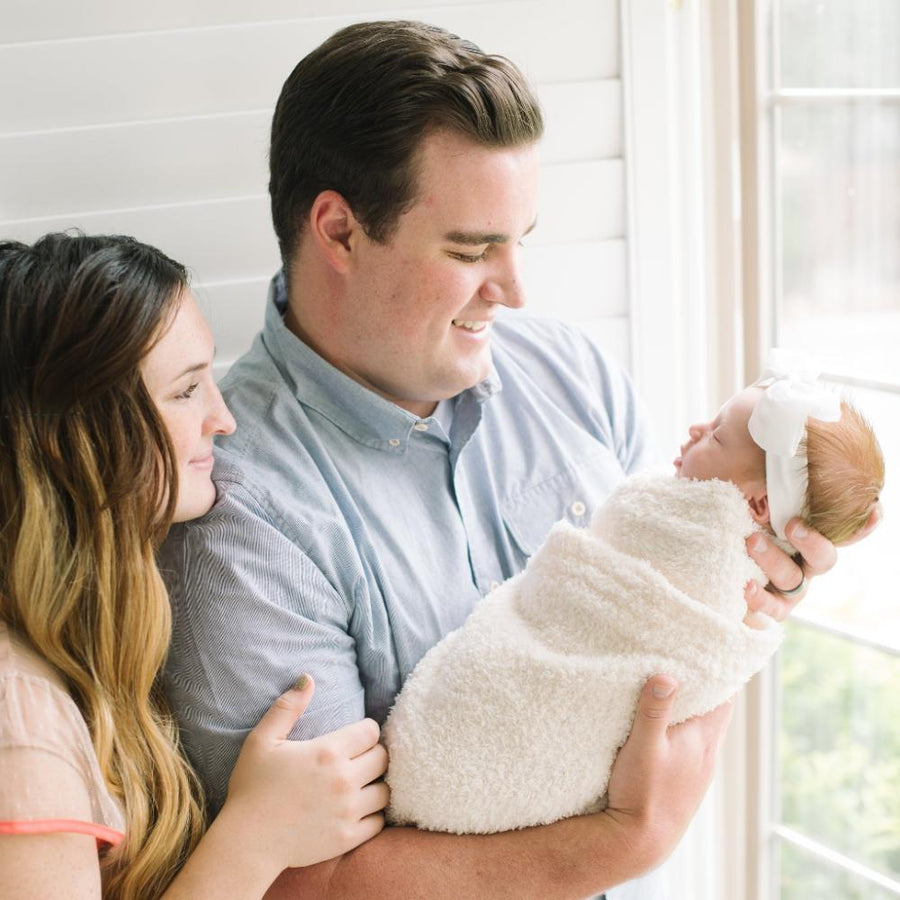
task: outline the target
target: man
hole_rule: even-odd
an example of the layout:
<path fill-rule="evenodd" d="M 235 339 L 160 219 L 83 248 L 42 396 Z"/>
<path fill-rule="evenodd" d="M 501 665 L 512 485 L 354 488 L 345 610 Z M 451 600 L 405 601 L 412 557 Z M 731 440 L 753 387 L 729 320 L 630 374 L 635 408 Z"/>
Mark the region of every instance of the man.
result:
<path fill-rule="evenodd" d="M 317 695 L 291 736 L 306 738 L 368 715 L 382 723 L 394 697 L 422 655 L 465 617 L 492 585 L 519 572 L 553 522 L 564 516 L 582 524 L 622 476 L 641 467 L 647 453 L 643 416 L 627 379 L 578 333 L 555 323 L 497 319 L 499 310 L 523 306 L 518 244 L 535 224 L 541 111 L 516 67 L 438 29 L 415 23 L 374 23 L 345 28 L 300 62 L 284 86 L 272 123 L 270 194 L 285 269 L 273 282 L 264 331 L 222 385 L 239 430 L 222 443 L 215 474 L 219 499 L 208 517 L 173 532 L 164 552 L 176 624 L 166 686 L 213 809 L 219 807 L 240 742 L 271 701 L 305 669 L 316 677 Z M 645 687 L 631 737 L 615 762 L 606 812 L 523 831 L 486 836 L 454 836 L 393 827 L 340 860 L 283 874 L 270 893 L 278 897 L 585 897 L 655 868 L 674 847 L 706 789 L 729 714 L 727 708 L 667 730 L 675 684 L 663 674 Z M 789 557 L 770 546 L 756 555 L 775 585 L 793 589 L 803 574 Z M 819 570 L 831 565 L 834 550 L 814 534 L 797 546 Z M 760 592 L 756 606 L 789 607 L 776 593 Z"/>

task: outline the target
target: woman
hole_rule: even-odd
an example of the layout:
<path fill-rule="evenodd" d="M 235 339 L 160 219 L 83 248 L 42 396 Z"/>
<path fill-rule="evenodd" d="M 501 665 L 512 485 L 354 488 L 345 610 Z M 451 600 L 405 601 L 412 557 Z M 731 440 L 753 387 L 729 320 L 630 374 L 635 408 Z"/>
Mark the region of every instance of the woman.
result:
<path fill-rule="evenodd" d="M 32 246 L 0 242 L 0 773 L 0 897 L 57 897 L 65 884 L 66 896 L 94 898 L 260 897 L 283 867 L 309 865 L 348 851 L 381 830 L 388 789 L 378 781 L 387 766 L 376 723 L 366 720 L 308 742 L 288 742 L 285 737 L 312 697 L 313 685 L 305 676 L 279 699 L 248 737 L 229 785 L 228 801 L 205 835 L 194 777 L 179 751 L 175 728 L 155 685 L 169 639 L 171 613 L 153 554 L 171 523 L 203 515 L 216 499 L 211 477 L 213 436 L 235 428 L 212 376 L 212 337 L 187 287 L 186 270 L 159 252 L 130 238 L 47 235 Z"/>

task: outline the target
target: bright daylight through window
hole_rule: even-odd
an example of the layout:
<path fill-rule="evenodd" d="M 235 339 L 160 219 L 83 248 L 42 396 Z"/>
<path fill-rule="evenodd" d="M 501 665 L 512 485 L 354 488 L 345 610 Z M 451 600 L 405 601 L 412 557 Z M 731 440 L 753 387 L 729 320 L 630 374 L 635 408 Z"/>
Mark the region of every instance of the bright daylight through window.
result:
<path fill-rule="evenodd" d="M 870 419 L 881 442 L 886 464 L 885 520 L 872 538 L 841 551 L 838 569 L 819 580 L 788 629 L 777 672 L 773 735 L 775 780 L 770 845 L 774 854 L 770 897 L 782 900 L 880 900 L 900 896 L 900 719 L 896 688 L 900 681 L 900 380 L 900 4 L 897 0 L 770 0 L 763 34 L 770 80 L 768 96 L 760 99 L 771 177 L 762 192 L 770 224 L 772 268 L 762 300 L 771 304 L 771 343 L 813 354 L 836 389 L 848 394 Z"/>

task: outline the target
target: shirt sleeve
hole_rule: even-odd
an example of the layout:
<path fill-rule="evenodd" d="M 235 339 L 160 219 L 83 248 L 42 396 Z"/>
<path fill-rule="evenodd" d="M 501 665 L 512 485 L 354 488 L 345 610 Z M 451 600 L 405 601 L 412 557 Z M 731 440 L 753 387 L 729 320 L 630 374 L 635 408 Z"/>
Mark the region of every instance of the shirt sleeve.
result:
<path fill-rule="evenodd" d="M 44 679 L 29 675 L 9 675 L 0 680 L 0 772 L 0 833 L 78 832 L 95 835 L 99 841 L 114 844 L 121 840 L 124 824 L 120 808 L 110 795 L 103 781 L 85 722 L 70 697 Z"/>
<path fill-rule="evenodd" d="M 164 676 L 164 689 L 179 721 L 184 747 L 204 786 L 210 811 L 215 813 L 224 802 L 228 779 L 245 737 L 273 702 L 303 672 L 311 673 L 317 688 L 308 710 L 300 717 L 290 737 L 308 739 L 364 717 L 364 694 L 356 663 L 355 642 L 349 632 L 350 608 L 301 548 L 264 515 L 241 485 L 219 480 L 217 504 L 205 518 L 173 528 L 159 558 L 173 608 L 173 638 Z"/>

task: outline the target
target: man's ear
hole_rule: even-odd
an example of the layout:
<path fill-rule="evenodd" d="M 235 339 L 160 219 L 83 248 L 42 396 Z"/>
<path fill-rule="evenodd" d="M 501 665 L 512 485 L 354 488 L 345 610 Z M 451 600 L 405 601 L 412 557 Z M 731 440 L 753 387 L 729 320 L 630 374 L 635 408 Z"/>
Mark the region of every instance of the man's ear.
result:
<path fill-rule="evenodd" d="M 762 525 L 769 524 L 770 516 L 767 493 L 764 491 L 760 493 L 751 493 L 748 497 L 748 504 L 752 518 L 757 524 Z"/>
<path fill-rule="evenodd" d="M 310 211 L 309 220 L 309 234 L 323 257 L 333 268 L 342 273 L 347 271 L 356 236 L 362 233 L 361 227 L 356 219 L 350 206 L 342 195 L 332 190 L 325 190 L 317 196 Z"/>

